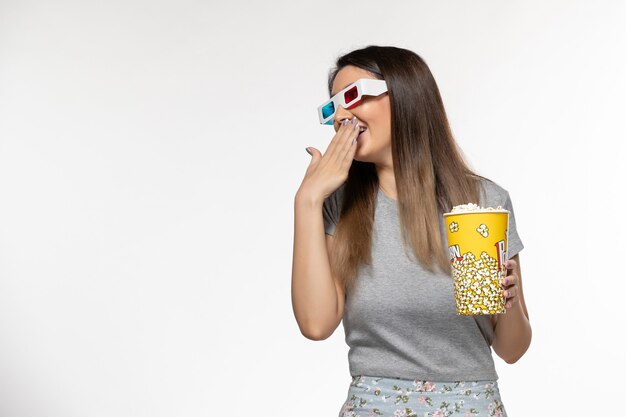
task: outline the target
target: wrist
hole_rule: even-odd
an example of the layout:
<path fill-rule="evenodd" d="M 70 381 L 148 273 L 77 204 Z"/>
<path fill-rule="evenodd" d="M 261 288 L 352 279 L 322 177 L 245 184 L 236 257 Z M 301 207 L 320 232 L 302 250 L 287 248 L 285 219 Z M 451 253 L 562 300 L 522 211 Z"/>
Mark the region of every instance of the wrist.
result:
<path fill-rule="evenodd" d="M 302 206 L 312 208 L 320 208 L 323 206 L 324 198 L 317 193 L 311 192 L 310 190 L 301 188 L 297 192 L 295 198 L 295 202 L 296 206 Z"/>

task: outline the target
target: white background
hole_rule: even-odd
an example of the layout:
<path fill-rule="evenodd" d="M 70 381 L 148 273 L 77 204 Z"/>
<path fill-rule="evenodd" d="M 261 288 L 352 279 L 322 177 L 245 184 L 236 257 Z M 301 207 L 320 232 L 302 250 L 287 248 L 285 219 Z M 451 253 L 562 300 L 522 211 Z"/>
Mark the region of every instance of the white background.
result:
<path fill-rule="evenodd" d="M 336 416 L 345 399 L 350 379 L 342 325 L 326 341 L 314 342 L 301 336 L 293 315 L 290 296 L 293 235 L 293 198 L 311 158 L 303 148 L 311 145 L 325 152 L 333 128 L 319 125 L 315 107 L 327 98 L 326 77 L 337 56 L 370 43 L 410 48 L 425 59 L 438 82 L 456 139 L 474 168 L 510 191 L 524 248 L 520 255 L 525 295 L 534 337 L 526 356 L 511 366 L 495 356 L 502 398 L 510 416 L 607 415 L 622 411 L 624 363 L 619 341 L 624 325 L 623 221 L 624 121 L 626 86 L 626 7 L 622 1 L 526 1 L 308 2 L 107 1 L 5 1 L 0 1 L 0 417 L 182 416 L 262 415 Z"/>

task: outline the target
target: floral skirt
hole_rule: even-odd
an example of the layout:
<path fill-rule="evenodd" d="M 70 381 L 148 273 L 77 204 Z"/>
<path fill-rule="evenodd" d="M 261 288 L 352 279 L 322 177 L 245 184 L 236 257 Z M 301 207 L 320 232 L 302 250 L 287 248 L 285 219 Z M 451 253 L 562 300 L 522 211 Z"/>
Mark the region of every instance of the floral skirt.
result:
<path fill-rule="evenodd" d="M 373 417 L 378 416 L 401 417 L 445 417 L 457 414 L 461 417 L 484 417 L 488 416 L 507 417 L 507 413 L 501 400 L 497 381 L 488 380 L 470 381 L 437 382 L 361 375 L 354 376 L 349 388 L 347 398 L 340 411 L 339 417 Z"/>

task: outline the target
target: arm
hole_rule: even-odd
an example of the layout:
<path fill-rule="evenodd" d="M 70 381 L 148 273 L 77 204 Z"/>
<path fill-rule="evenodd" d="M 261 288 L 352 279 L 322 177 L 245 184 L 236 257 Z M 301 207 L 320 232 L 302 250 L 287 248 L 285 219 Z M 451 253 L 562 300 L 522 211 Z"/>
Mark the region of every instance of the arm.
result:
<path fill-rule="evenodd" d="M 507 293 L 507 303 L 511 303 L 511 307 L 507 309 L 506 314 L 498 315 L 495 321 L 495 337 L 492 344 L 494 351 L 507 363 L 512 364 L 521 358 L 528 348 L 530 344 L 532 336 L 532 332 L 522 290 L 521 271 L 519 259 L 519 253 L 508 261 L 511 265 L 507 277 L 506 292 L 510 291 L 510 295 Z"/>
<path fill-rule="evenodd" d="M 295 201 L 295 219 L 291 293 L 292 297 L 292 305 L 295 317 L 302 334 L 310 340 L 322 340 L 328 338 L 338 326 L 343 316 L 345 294 L 337 279 L 332 276 L 330 266 L 328 253 L 332 248 L 333 237 L 325 234 L 322 213 L 323 201 L 297 193 Z"/>

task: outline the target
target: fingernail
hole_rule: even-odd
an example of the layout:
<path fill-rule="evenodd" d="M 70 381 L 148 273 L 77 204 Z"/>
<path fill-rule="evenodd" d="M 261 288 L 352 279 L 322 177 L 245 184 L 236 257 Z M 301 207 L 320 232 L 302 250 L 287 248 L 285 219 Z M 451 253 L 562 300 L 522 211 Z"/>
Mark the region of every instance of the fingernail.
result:
<path fill-rule="evenodd" d="M 353 116 L 352 120 L 351 121 L 351 122 L 353 125 L 356 124 L 356 116 Z"/>
<path fill-rule="evenodd" d="M 305 149 L 307 153 L 309 153 L 312 157 L 312 153 L 310 152 L 308 147 L 305 148 Z"/>
<path fill-rule="evenodd" d="M 503 280 L 503 284 L 506 285 L 507 285 L 508 281 L 506 278 Z"/>
<path fill-rule="evenodd" d="M 341 123 L 345 126 L 349 123 L 349 120 L 347 119 L 343 119 L 345 120 Z"/>

